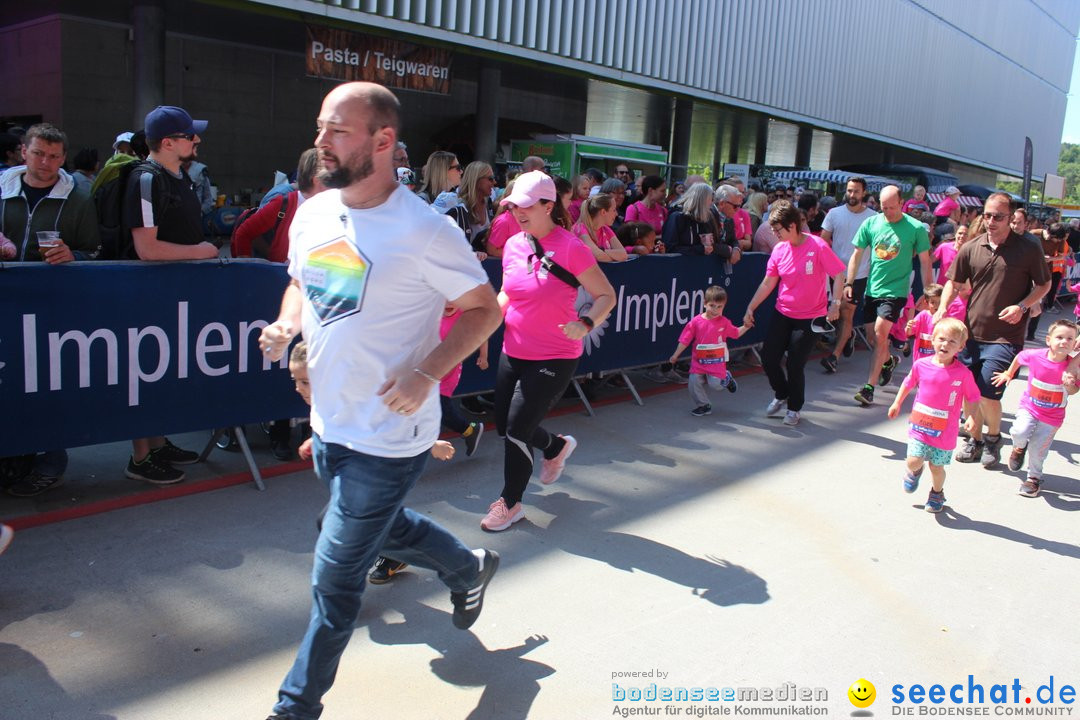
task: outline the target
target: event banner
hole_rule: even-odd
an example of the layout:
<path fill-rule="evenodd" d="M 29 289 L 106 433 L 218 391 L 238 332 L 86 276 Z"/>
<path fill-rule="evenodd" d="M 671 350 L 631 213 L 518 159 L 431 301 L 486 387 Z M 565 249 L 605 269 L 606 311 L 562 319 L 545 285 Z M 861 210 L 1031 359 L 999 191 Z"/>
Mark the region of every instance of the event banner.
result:
<path fill-rule="evenodd" d="M 306 72 L 308 76 L 346 81 L 370 81 L 390 87 L 444 94 L 450 94 L 450 69 L 452 54 L 449 50 L 422 46 L 391 39 L 367 35 L 347 30 L 307 25 Z"/>
<path fill-rule="evenodd" d="M 307 416 L 307 407 L 293 389 L 286 362 L 270 363 L 260 353 L 256 342 L 263 327 L 275 319 L 288 278 L 284 266 L 256 260 L 172 263 L 78 262 L 55 267 L 40 263 L 0 264 L 0 409 L 0 456 L 245 424 L 278 418 Z M 702 310 L 704 289 L 712 283 L 726 288 L 730 296 L 725 313 L 737 325 L 764 273 L 765 255 L 747 254 L 735 268 L 711 257 L 655 256 L 602 266 L 614 286 L 617 303 L 610 317 L 587 337 L 579 373 L 643 366 L 669 358 L 683 325 Z M 501 332 L 488 341 L 492 369 L 480 373 L 473 358 L 468 359 L 459 394 L 491 390 L 501 343 Z M 758 325 L 734 346 L 761 341 L 773 306 L 767 301 L 758 312 Z M 484 262 L 495 288 L 500 285 L 501 268 L 497 259 Z M 585 311 L 590 299 L 579 291 L 579 311 Z"/>

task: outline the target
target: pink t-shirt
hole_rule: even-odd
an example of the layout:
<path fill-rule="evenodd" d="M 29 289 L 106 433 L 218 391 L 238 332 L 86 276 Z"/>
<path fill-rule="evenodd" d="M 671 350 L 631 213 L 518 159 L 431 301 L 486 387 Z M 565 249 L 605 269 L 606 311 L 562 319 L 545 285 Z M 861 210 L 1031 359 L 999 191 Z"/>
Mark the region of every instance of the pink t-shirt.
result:
<path fill-rule="evenodd" d="M 649 224 L 654 228 L 658 235 L 662 233 L 663 224 L 668 215 L 667 208 L 659 203 L 654 204 L 651 208 L 646 207 L 643 202 L 639 201 L 628 206 L 625 217 L 625 222 L 645 222 Z"/>
<path fill-rule="evenodd" d="M 1022 350 L 1016 357 L 1019 365 L 1028 367 L 1028 381 L 1019 405 L 1029 412 L 1036 420 L 1055 427 L 1060 427 L 1064 419 L 1068 396 L 1062 380 L 1062 375 L 1069 363 L 1069 357 L 1060 363 L 1049 360 L 1047 349 Z"/>
<path fill-rule="evenodd" d="M 440 383 L 440 395 L 447 397 L 451 397 L 459 382 L 462 374 L 463 366 L 460 362 L 446 375 L 443 378 Z M 439 332 L 440 340 L 444 340 L 452 328 L 461 317 L 461 310 L 455 309 L 453 313 L 449 315 L 444 314 L 441 319 Z"/>
<path fill-rule="evenodd" d="M 902 310 L 900 318 L 892 325 L 889 335 L 898 341 L 903 342 L 907 340 L 906 326 L 907 322 L 911 317 L 915 307 L 914 297 L 910 293 L 907 302 Z"/>
<path fill-rule="evenodd" d="M 945 367 L 938 365 L 932 356 L 916 360 L 902 385 L 910 389 L 917 387 L 914 404 L 909 420 L 909 437 L 919 440 L 932 447 L 950 451 L 955 450 L 958 434 L 960 417 L 964 400 L 973 403 L 979 401 L 980 393 L 970 369 L 954 358 L 951 364 Z"/>
<path fill-rule="evenodd" d="M 752 238 L 753 232 L 752 224 L 749 212 L 743 208 L 738 208 L 733 217 L 733 221 L 735 229 L 735 234 L 737 239 L 748 238 Z"/>
<path fill-rule="evenodd" d="M 614 231 L 608 226 L 602 226 L 597 231 L 596 245 L 603 250 L 609 250 L 616 245 L 619 244 Z M 589 232 L 583 223 L 578 222 L 572 228 L 572 233 L 583 240 L 589 236 Z"/>
<path fill-rule="evenodd" d="M 579 221 L 581 213 L 581 207 L 584 201 L 583 199 L 577 198 L 571 200 L 568 210 L 571 220 L 575 223 Z"/>
<path fill-rule="evenodd" d="M 919 313 L 915 319 L 915 325 L 911 336 L 913 339 L 913 359 L 918 359 L 934 355 L 934 350 L 932 344 L 932 337 L 934 325 L 933 316 L 929 311 L 925 310 Z"/>
<path fill-rule="evenodd" d="M 819 236 L 804 233 L 804 241 L 796 247 L 787 242 L 780 242 L 774 247 L 767 263 L 766 275 L 780 278 L 776 306 L 778 310 L 791 319 L 811 319 L 827 314 L 826 280 L 843 271 L 846 266 Z"/>
<path fill-rule="evenodd" d="M 947 197 L 934 208 L 933 214 L 937 217 L 947 217 L 955 210 L 959 208 L 958 203 L 950 197 Z"/>
<path fill-rule="evenodd" d="M 736 327 L 729 319 L 722 315 L 714 319 L 710 319 L 703 313 L 694 317 L 685 327 L 679 337 L 678 342 L 689 347 L 692 350 L 690 372 L 694 374 L 705 374 L 723 378 L 727 377 L 726 363 L 729 357 L 727 339 L 736 337 L 738 331 Z"/>
<path fill-rule="evenodd" d="M 948 281 L 947 272 L 955 258 L 958 252 L 954 242 L 940 243 L 934 251 L 933 257 L 940 263 L 936 283 L 943 285 Z"/>
<path fill-rule="evenodd" d="M 512 212 L 506 211 L 495 218 L 491 225 L 487 241 L 489 245 L 495 248 L 503 248 L 509 238 L 521 232 L 520 226 L 514 217 Z"/>
<path fill-rule="evenodd" d="M 504 352 L 514 358 L 529 360 L 578 358 L 583 353 L 582 340 L 569 340 L 560 326 L 576 320 L 578 316 L 576 310 L 577 290 L 543 269 L 524 233 L 520 233 L 507 240 L 502 258 L 503 276 L 502 291 L 510 299 L 505 309 Z M 560 227 L 556 228 L 539 240 L 547 257 L 576 276 L 598 263 L 591 252 L 575 235 Z"/>
<path fill-rule="evenodd" d="M 946 316 L 964 321 L 966 320 L 967 304 L 967 299 L 957 296 L 949 305 L 946 311 Z"/>

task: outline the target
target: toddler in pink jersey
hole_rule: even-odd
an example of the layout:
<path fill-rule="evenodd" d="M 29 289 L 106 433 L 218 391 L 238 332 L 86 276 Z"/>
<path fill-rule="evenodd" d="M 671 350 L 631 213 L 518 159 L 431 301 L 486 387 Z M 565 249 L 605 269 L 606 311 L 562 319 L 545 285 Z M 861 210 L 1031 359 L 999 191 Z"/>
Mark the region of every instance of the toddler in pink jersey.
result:
<path fill-rule="evenodd" d="M 1068 370 L 1071 352 L 1077 340 L 1078 325 L 1065 320 L 1058 320 L 1051 325 L 1046 334 L 1047 350 L 1023 350 L 1016 356 L 1007 370 L 994 374 L 992 383 L 1000 387 L 1012 380 L 1021 365 L 1028 366 L 1028 382 L 1020 401 L 1012 428 L 1013 447 L 1008 464 L 1010 470 L 1019 471 L 1027 455 L 1028 464 L 1027 480 L 1020 485 L 1019 494 L 1026 497 L 1035 497 L 1039 494 L 1044 461 L 1057 431 L 1063 423 L 1068 396 L 1077 393 L 1077 378 Z"/>
<path fill-rule="evenodd" d="M 904 492 L 914 493 L 925 466 L 929 462 L 932 479 L 932 489 L 924 506 L 927 511 L 936 513 L 941 511 L 946 500 L 944 496 L 945 466 L 951 462 L 958 435 L 961 408 L 969 418 L 980 398 L 980 392 L 971 371 L 956 359 L 956 355 L 966 344 L 968 333 L 966 326 L 956 318 L 943 318 L 934 328 L 932 336 L 933 354 L 915 360 L 888 412 L 889 419 L 896 419 L 907 396 L 914 388 L 918 388 L 909 422 L 909 437 L 906 462 L 908 467 L 903 480 Z"/>
<path fill-rule="evenodd" d="M 688 346 L 692 348 L 690 372 L 688 388 L 695 406 L 691 413 L 698 417 L 711 414 L 712 410 L 707 390 L 707 386 L 722 387 L 733 393 L 737 391 L 737 383 L 727 368 L 728 356 L 727 340 L 740 338 L 750 329 L 750 325 L 745 324 L 738 328 L 722 314 L 727 298 L 726 290 L 718 286 L 711 286 L 704 292 L 704 312 L 690 320 L 680 335 L 677 346 L 669 361 L 673 365 Z"/>
<path fill-rule="evenodd" d="M 441 425 L 462 436 L 465 443 L 467 457 L 474 456 L 484 429 L 483 422 L 468 422 L 458 412 L 452 401 L 452 397 L 460 381 L 464 365 L 459 362 L 440 382 L 440 401 L 442 414 Z M 446 302 L 440 324 L 440 339 L 444 340 L 461 316 L 461 310 Z M 480 345 L 476 364 L 482 371 L 489 367 L 487 341 Z"/>

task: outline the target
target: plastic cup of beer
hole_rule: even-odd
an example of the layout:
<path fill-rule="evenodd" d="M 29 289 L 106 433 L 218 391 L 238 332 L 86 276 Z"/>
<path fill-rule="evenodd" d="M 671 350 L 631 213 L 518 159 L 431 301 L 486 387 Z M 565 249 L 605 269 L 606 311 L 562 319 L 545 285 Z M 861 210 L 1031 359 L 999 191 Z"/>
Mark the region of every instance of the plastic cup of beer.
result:
<path fill-rule="evenodd" d="M 59 231 L 37 231 L 37 237 L 39 249 L 43 251 L 54 248 L 59 247 L 61 243 L 61 240 Z"/>

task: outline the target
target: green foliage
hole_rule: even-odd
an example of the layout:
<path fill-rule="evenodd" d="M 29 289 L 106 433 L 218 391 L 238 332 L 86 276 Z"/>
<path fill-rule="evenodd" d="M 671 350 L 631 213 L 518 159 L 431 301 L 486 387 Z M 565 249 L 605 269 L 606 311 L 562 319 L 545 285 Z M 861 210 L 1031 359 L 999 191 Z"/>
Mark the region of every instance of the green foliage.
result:
<path fill-rule="evenodd" d="M 1065 178 L 1065 185 L 1066 197 L 1061 200 L 1064 204 L 1080 204 L 1080 144 L 1063 143 L 1061 147 L 1057 174 Z"/>

